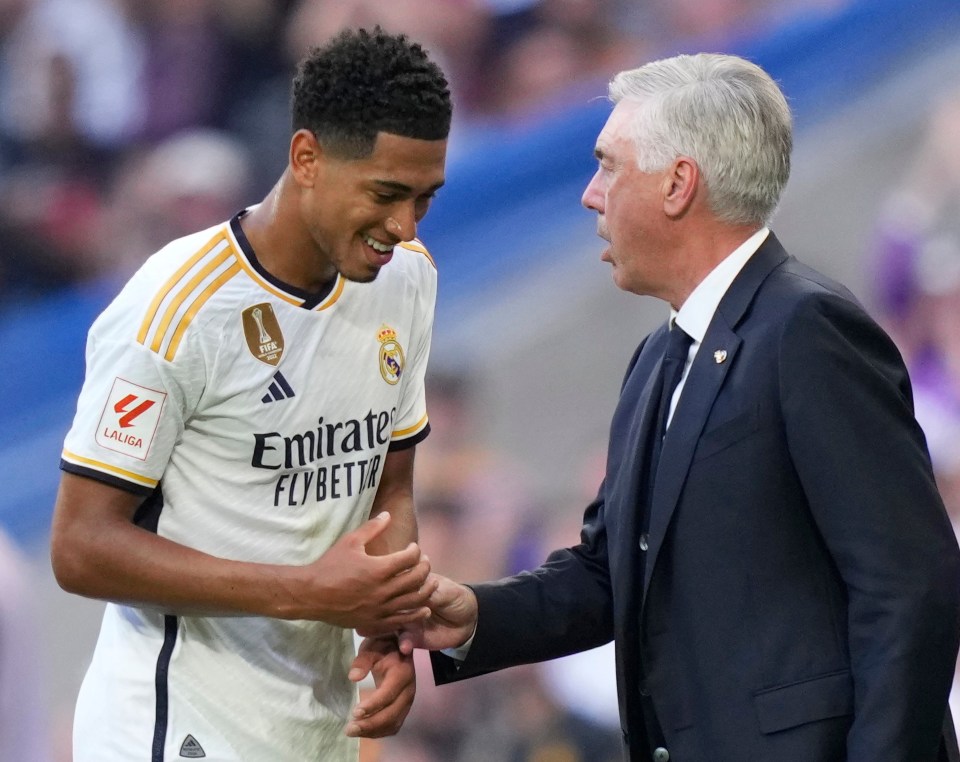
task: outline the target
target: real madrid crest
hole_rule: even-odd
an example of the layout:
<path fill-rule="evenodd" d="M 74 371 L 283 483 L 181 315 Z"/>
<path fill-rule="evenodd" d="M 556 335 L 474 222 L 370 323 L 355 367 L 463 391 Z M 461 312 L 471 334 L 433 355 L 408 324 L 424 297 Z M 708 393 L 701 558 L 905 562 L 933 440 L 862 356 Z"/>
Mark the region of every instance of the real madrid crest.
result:
<path fill-rule="evenodd" d="M 405 362 L 402 348 L 397 340 L 395 329 L 383 324 L 377 333 L 377 339 L 381 344 L 379 352 L 379 364 L 381 375 L 387 383 L 394 385 L 398 383 L 402 374 Z"/>
<path fill-rule="evenodd" d="M 251 353 L 259 360 L 275 367 L 280 362 L 284 349 L 284 339 L 271 303 L 262 303 L 243 310 L 242 316 L 243 327 L 247 345 Z"/>

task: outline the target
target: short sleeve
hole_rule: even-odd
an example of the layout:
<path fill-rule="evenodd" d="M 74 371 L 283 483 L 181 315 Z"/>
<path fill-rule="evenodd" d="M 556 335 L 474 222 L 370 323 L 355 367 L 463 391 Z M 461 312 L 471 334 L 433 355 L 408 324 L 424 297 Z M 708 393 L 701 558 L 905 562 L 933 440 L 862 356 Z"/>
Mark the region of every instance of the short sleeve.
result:
<path fill-rule="evenodd" d="M 136 329 L 143 317 L 142 306 L 123 292 L 95 322 L 88 335 L 86 354 L 86 377 L 79 396 L 74 422 L 66 436 L 60 466 L 64 471 L 94 478 L 132 492 L 147 495 L 157 487 L 188 414 L 195 406 L 203 387 L 204 362 L 195 341 L 188 337 L 177 354 L 176 363 L 165 359 L 136 340 Z"/>
<path fill-rule="evenodd" d="M 401 381 L 401 393 L 390 444 L 390 450 L 404 449 L 416 445 L 429 434 L 429 426 L 425 394 L 425 377 L 430 353 L 437 287 L 437 273 L 435 265 L 427 250 L 417 242 L 405 245 L 416 250 L 419 255 L 417 265 L 420 276 L 420 286 L 417 292 L 417 308 L 411 333 L 410 348 Z"/>

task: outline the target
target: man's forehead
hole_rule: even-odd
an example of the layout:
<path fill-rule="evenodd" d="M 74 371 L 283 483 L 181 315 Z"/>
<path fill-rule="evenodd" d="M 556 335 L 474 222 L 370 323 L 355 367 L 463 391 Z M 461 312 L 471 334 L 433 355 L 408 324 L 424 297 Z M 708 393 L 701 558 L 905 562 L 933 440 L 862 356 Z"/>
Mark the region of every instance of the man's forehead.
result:
<path fill-rule="evenodd" d="M 630 136 L 629 129 L 630 119 L 635 105 L 625 101 L 621 101 L 614 108 L 597 138 L 596 143 L 595 154 L 607 154 L 617 144 L 628 140 Z"/>

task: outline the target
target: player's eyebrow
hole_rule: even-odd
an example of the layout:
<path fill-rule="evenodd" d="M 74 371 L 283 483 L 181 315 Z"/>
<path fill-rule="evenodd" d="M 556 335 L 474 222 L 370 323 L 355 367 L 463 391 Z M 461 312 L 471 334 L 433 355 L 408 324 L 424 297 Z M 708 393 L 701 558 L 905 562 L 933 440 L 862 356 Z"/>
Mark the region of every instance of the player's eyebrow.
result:
<path fill-rule="evenodd" d="M 405 184 L 396 181 L 380 179 L 375 179 L 373 182 L 385 189 L 389 189 L 402 194 L 412 194 L 414 189 Z M 427 189 L 427 193 L 435 193 L 438 189 L 444 185 L 444 182 L 439 182 Z"/>

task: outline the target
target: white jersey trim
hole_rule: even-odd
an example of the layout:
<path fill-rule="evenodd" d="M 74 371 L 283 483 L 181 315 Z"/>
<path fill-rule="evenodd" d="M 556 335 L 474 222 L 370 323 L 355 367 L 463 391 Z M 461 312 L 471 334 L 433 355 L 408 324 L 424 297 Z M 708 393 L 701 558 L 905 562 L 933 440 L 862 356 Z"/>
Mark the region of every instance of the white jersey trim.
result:
<path fill-rule="evenodd" d="M 63 460 L 76 466 L 90 468 L 112 476 L 119 477 L 123 479 L 145 487 L 154 488 L 158 485 L 159 481 L 113 465 L 75 454 L 63 448 L 61 455 Z"/>

